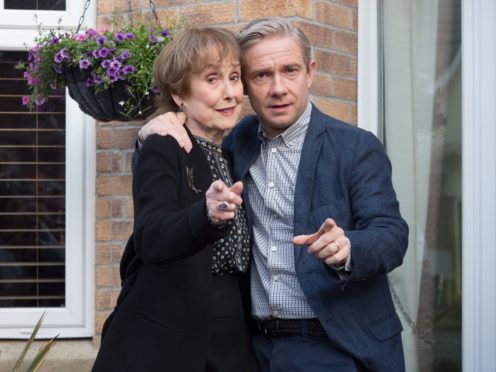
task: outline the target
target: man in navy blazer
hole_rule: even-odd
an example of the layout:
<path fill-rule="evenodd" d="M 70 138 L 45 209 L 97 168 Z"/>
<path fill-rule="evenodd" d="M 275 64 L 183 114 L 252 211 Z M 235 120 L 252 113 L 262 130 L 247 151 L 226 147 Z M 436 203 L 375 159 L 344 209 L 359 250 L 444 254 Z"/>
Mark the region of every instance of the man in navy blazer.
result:
<path fill-rule="evenodd" d="M 391 165 L 381 143 L 370 133 L 321 113 L 308 99 L 316 65 L 311 59 L 310 43 L 301 31 L 282 18 L 270 18 L 253 21 L 241 31 L 238 38 L 242 51 L 243 82 L 256 116 L 250 116 L 241 121 L 224 140 L 223 147 L 231 156 L 234 164 L 234 178 L 245 183 L 243 198 L 250 225 L 253 229 L 253 258 L 251 272 L 251 310 L 254 321 L 252 344 L 252 371 L 298 371 L 405 371 L 401 336 L 402 326 L 396 313 L 386 275 L 402 263 L 408 244 L 408 226 L 402 218 L 391 180 Z M 139 132 L 142 137 L 152 132 L 168 132 L 188 149 L 189 145 L 179 126 L 171 123 L 184 121 L 184 116 L 169 113 L 151 122 Z"/>

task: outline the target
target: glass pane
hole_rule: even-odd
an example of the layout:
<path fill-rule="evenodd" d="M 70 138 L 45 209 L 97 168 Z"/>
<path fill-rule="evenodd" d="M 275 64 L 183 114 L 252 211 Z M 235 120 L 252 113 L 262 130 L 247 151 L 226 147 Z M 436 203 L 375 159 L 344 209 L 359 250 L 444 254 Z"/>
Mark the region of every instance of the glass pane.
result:
<path fill-rule="evenodd" d="M 66 4 L 65 0 L 4 0 L 4 8 L 7 9 L 30 10 L 55 10 L 62 11 L 66 9 Z"/>
<path fill-rule="evenodd" d="M 0 244 L 0 307 L 59 307 L 65 305 L 65 107 L 65 98 L 60 91 L 50 98 L 50 102 L 43 112 L 29 112 L 21 104 L 21 96 L 26 94 L 26 82 L 21 74 L 14 73 L 14 66 L 19 59 L 26 58 L 26 53 L 12 52 L 0 52 Z"/>
<path fill-rule="evenodd" d="M 461 296 L 461 212 L 462 206 L 461 183 L 461 0 L 411 0 L 407 1 L 383 0 L 381 12 L 382 25 L 383 97 L 384 140 L 393 164 L 393 176 L 402 211 L 410 227 L 409 247 L 404 264 L 390 276 L 394 300 L 406 328 L 403 334 L 408 371 L 461 371 Z"/>

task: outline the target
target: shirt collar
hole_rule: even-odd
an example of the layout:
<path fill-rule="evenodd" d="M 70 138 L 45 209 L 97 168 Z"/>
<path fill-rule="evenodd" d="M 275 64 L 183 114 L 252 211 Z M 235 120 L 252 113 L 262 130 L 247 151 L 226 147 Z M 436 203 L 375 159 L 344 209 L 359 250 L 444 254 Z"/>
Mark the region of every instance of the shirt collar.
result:
<path fill-rule="evenodd" d="M 310 121 L 312 106 L 309 100 L 305 110 L 295 123 L 289 126 L 285 131 L 271 139 L 272 140 L 280 137 L 285 144 L 289 144 L 301 138 L 305 135 L 307 129 Z M 260 121 L 259 121 L 258 135 L 260 139 L 264 142 L 268 141 L 269 139 L 265 134 Z"/>

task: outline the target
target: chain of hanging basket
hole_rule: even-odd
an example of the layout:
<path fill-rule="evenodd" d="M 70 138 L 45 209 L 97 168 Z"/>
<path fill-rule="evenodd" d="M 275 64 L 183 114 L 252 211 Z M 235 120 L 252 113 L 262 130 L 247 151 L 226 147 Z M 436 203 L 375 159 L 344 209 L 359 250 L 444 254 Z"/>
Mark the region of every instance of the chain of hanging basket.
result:
<path fill-rule="evenodd" d="M 76 31 L 76 35 L 78 33 L 84 21 L 86 12 L 89 7 L 90 3 L 91 0 L 86 0 L 82 15 L 80 17 Z M 155 5 L 154 0 L 149 0 L 149 3 L 152 14 L 157 25 L 161 28 L 161 24 L 157 14 Z M 129 20 L 131 27 L 133 24 L 133 22 L 131 14 L 132 12 L 132 0 L 128 0 L 128 8 Z"/>

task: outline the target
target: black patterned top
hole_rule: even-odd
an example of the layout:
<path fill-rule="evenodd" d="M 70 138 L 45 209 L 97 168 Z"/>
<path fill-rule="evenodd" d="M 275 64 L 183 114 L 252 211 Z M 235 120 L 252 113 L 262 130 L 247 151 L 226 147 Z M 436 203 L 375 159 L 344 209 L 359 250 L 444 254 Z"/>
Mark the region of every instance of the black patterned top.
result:
<path fill-rule="evenodd" d="M 217 275 L 230 274 L 247 271 L 249 266 L 250 250 L 250 239 L 245 214 L 243 208 L 238 207 L 236 211 L 235 218 L 231 221 L 234 225 L 228 235 L 214 243 L 214 251 L 212 269 L 212 274 Z M 221 147 L 200 137 L 193 136 L 202 149 L 209 164 L 212 175 L 214 180 L 220 180 L 224 182 L 226 186 L 231 187 L 233 183 L 227 160 L 223 157 Z"/>

